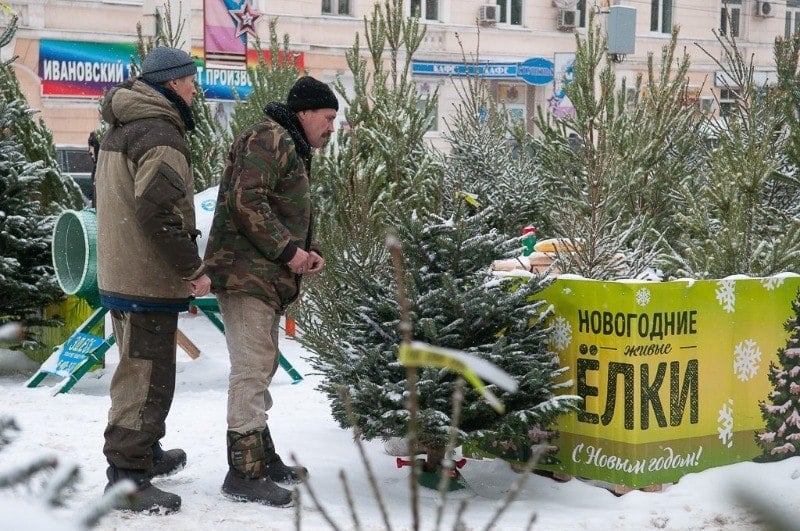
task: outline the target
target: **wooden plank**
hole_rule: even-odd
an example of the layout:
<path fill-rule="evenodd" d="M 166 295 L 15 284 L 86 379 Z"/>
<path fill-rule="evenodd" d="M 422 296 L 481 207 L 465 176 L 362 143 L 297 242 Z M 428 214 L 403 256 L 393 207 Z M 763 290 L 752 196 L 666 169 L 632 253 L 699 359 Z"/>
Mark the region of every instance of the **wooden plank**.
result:
<path fill-rule="evenodd" d="M 199 357 L 200 353 L 200 349 L 179 329 L 177 331 L 177 342 L 180 347 L 185 351 L 190 358 L 195 359 Z"/>
<path fill-rule="evenodd" d="M 644 492 L 659 492 L 663 490 L 663 484 L 656 484 L 650 485 L 636 489 L 632 488 L 622 485 L 617 484 L 613 487 L 612 491 L 616 496 L 621 496 L 630 492 L 634 490 L 638 490 Z"/>

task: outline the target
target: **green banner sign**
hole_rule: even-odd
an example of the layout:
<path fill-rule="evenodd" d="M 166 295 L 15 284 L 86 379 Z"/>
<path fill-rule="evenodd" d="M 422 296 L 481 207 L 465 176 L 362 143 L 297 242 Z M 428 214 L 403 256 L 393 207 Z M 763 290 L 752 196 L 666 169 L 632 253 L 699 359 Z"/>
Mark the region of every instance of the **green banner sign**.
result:
<path fill-rule="evenodd" d="M 787 320 L 797 317 L 792 306 L 800 287 L 800 276 L 786 275 L 777 277 L 665 282 L 608 282 L 559 278 L 541 294 L 556 310 L 551 322 L 551 348 L 558 352 L 572 387 L 565 392 L 580 396 L 584 401 L 581 412 L 561 417 L 554 445 L 558 449 L 541 468 L 637 488 L 653 484 L 674 482 L 683 475 L 712 467 L 760 458 L 764 452 L 756 436 L 768 430 L 759 403 L 772 404 L 775 387 L 769 377 L 771 363 L 779 364 L 779 352 L 791 347 L 793 339 L 787 331 Z"/>

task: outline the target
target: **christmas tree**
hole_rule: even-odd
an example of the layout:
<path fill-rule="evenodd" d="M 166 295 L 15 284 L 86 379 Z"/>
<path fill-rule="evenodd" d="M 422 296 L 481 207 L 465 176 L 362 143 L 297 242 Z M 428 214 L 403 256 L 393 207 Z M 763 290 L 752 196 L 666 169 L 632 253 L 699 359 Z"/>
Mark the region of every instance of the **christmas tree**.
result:
<path fill-rule="evenodd" d="M 439 213 L 393 218 L 404 253 L 406 277 L 404 282 L 411 305 L 412 339 L 465 352 L 492 362 L 513 376 L 519 383 L 519 391 L 510 394 L 490 385 L 490 390 L 504 403 L 508 413 L 500 416 L 474 389 L 467 389 L 459 426 L 459 441 L 502 441 L 521 448 L 531 447 L 530 430 L 548 426 L 557 416 L 574 406 L 574 396 L 556 397 L 554 380 L 561 374 L 557 354 L 548 351 L 545 328 L 546 304 L 533 298 L 541 288 L 539 280 L 519 281 L 494 278 L 486 258 L 510 251 L 506 238 L 487 226 L 493 215 L 488 210 L 476 211 L 461 197 L 447 202 Z M 405 436 L 408 432 L 409 413 L 406 402 L 407 371 L 397 360 L 400 314 L 396 284 L 390 267 L 374 263 L 369 269 L 353 268 L 346 293 L 349 311 L 340 310 L 335 319 L 321 319 L 304 330 L 301 341 L 313 351 L 312 364 L 326 375 L 320 387 L 332 401 L 334 417 L 345 427 L 348 421 L 339 393 L 342 387 L 349 392 L 358 428 L 365 439 Z M 419 440 L 431 456 L 441 460 L 448 435 L 456 373 L 445 369 L 423 368 L 415 385 L 419 395 Z"/>
<path fill-rule="evenodd" d="M 0 322 L 8 320 L 26 320 L 28 324 L 47 324 L 35 318 L 40 308 L 60 298 L 62 294 L 55 277 L 50 254 L 50 237 L 55 213 L 62 206 L 55 198 L 66 201 L 71 197 L 60 178 L 60 173 L 50 165 L 55 158 L 31 158 L 32 139 L 46 141 L 44 133 L 50 134 L 41 124 L 34 124 L 27 103 L 21 94 L 10 62 L 0 63 L 0 79 L 4 80 L 0 89 L 0 294 Z M 9 42 L 16 26 L 13 18 L 0 43 L 1 47 Z M 42 154 L 49 153 L 45 145 L 33 151 Z M 55 180 L 60 184 L 55 187 L 49 185 Z M 16 91 L 2 90 L 16 86 Z M 51 203 L 45 204 L 45 195 Z"/>
<path fill-rule="evenodd" d="M 747 62 L 733 37 L 718 36 L 723 52 L 722 61 L 712 56 L 726 80 L 725 90 L 733 99 L 721 112 L 720 119 L 706 122 L 708 140 L 701 152 L 697 178 L 677 183 L 674 194 L 682 204 L 671 223 L 684 230 L 670 242 L 674 253 L 666 265 L 674 275 L 696 278 L 720 278 L 734 274 L 766 276 L 795 269 L 800 248 L 800 189 L 796 164 L 790 162 L 795 148 L 790 135 L 795 109 L 787 109 L 799 87 L 795 73 L 798 65 L 797 54 L 777 41 L 776 56 L 781 83 L 768 91 L 754 81 L 752 62 Z"/>
<path fill-rule="evenodd" d="M 34 119 L 36 112 L 30 108 L 18 82 L 13 66 L 14 58 L 6 62 L 0 62 L 0 99 L 6 102 L 21 102 L 23 112 L 18 114 L 16 120 L 7 124 L 6 136 L 13 136 L 26 160 L 40 162 L 43 173 L 35 185 L 38 204 L 38 213 L 56 215 L 66 208 L 78 209 L 82 208 L 83 202 L 79 186 L 68 176 L 62 174 L 57 161 L 56 149 L 51 132 L 41 119 Z M 16 17 L 14 17 L 0 36 L 0 47 L 6 46 L 11 40 L 16 31 Z"/>
<path fill-rule="evenodd" d="M 456 82 L 460 100 L 444 134 L 451 147 L 449 153 L 438 155 L 442 158 L 440 165 L 445 171 L 445 197 L 453 197 L 458 189 L 469 191 L 480 205 L 490 208 L 492 219 L 488 220 L 489 226 L 510 237 L 519 235 L 522 228 L 534 224 L 540 234 L 553 234 L 545 190 L 540 176 L 541 170 L 530 150 L 524 149 L 514 133 L 517 124 L 489 94 L 485 81 L 475 77 L 468 77 L 462 82 Z"/>
<path fill-rule="evenodd" d="M 585 37 L 576 34 L 576 54 L 573 79 L 564 89 L 574 107 L 574 112 L 557 115 L 541 112 L 535 120 L 541 134 L 530 140 L 530 148 L 541 168 L 541 176 L 553 227 L 553 236 L 570 240 L 572 252 L 558 252 L 557 260 L 560 271 L 595 279 L 635 278 L 653 269 L 662 253 L 662 241 L 672 239 L 680 229 L 672 224 L 672 214 L 679 209 L 672 191 L 676 182 L 694 177 L 697 163 L 692 155 L 698 148 L 700 122 L 698 109 L 683 104 L 687 86 L 688 56 L 676 57 L 677 33 L 663 49 L 658 67 L 653 56 L 649 55 L 647 76 L 618 82 L 601 27 L 591 18 Z"/>
<path fill-rule="evenodd" d="M 756 433 L 755 440 L 764 452 L 758 460 L 765 461 L 777 461 L 796 455 L 800 447 L 800 376 L 800 295 L 792 303 L 793 316 L 788 319 L 784 327 L 790 335 L 785 347 L 777 350 L 778 360 L 770 363 L 768 378 L 774 389 L 769 393 L 767 401 L 759 402 L 765 424 L 765 431 Z"/>

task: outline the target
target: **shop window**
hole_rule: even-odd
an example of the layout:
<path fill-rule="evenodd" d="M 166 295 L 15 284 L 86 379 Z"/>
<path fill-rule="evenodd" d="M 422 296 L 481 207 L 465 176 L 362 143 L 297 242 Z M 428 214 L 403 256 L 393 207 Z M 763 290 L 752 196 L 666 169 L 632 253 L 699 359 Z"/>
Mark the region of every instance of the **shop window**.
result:
<path fill-rule="evenodd" d="M 435 21 L 439 20 L 439 0 L 411 0 L 410 5 L 410 9 L 411 15 L 426 20 Z"/>
<path fill-rule="evenodd" d="M 522 25 L 522 0 L 496 0 L 496 2 L 499 7 L 498 23 L 513 25 Z"/>
<path fill-rule="evenodd" d="M 503 83 L 497 83 L 497 101 L 503 108 L 506 114 L 507 119 L 510 124 L 517 123 L 526 123 L 527 113 L 526 96 L 526 86 L 521 84 Z"/>
<path fill-rule="evenodd" d="M 321 10 L 322 14 L 348 16 L 352 15 L 351 9 L 350 0 L 322 0 L 322 8 Z"/>
<path fill-rule="evenodd" d="M 720 25 L 719 30 L 721 35 L 728 35 L 732 37 L 740 37 L 741 0 L 728 0 L 723 2 L 720 12 Z"/>
<path fill-rule="evenodd" d="M 656 32 L 670 34 L 672 29 L 673 1 L 671 0 L 651 0 L 651 22 L 650 27 L 651 31 Z"/>

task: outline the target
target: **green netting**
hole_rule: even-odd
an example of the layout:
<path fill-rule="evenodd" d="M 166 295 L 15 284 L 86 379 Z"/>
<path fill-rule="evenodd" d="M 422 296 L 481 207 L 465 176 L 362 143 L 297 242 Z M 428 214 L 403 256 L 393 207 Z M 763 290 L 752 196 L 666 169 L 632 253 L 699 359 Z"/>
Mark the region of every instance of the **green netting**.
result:
<path fill-rule="evenodd" d="M 79 211 L 67 210 L 62 213 L 57 221 L 53 232 L 52 247 L 53 263 L 58 283 L 63 291 L 69 295 L 76 295 L 85 299 L 93 306 L 99 305 L 99 295 L 97 281 L 97 234 L 96 215 L 93 209 Z"/>

